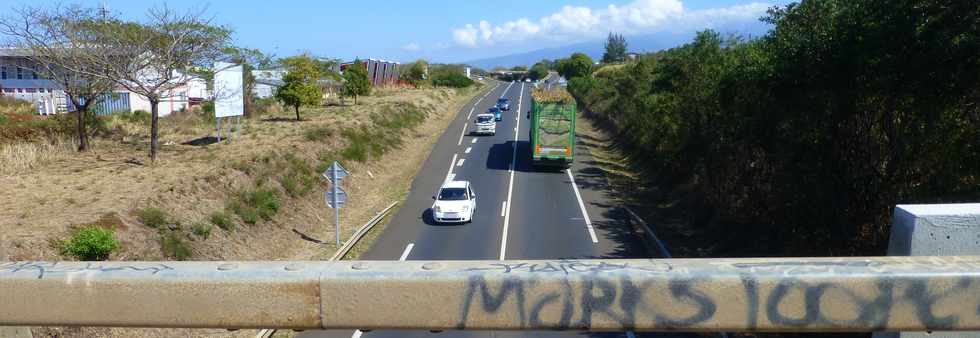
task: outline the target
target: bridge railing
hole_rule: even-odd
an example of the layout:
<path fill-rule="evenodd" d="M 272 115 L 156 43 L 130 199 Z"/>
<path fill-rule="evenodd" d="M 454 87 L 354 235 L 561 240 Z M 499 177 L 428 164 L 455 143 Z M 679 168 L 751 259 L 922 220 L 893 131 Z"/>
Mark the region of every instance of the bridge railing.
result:
<path fill-rule="evenodd" d="M 730 259 L 568 260 L 526 261 L 158 262 L 0 262 L 0 325 L 35 326 L 66 325 L 140 327 L 330 329 L 414 329 L 437 330 L 474 329 L 525 330 L 748 331 L 909 331 L 980 330 L 980 257 L 976 256 L 918 257 Z"/>

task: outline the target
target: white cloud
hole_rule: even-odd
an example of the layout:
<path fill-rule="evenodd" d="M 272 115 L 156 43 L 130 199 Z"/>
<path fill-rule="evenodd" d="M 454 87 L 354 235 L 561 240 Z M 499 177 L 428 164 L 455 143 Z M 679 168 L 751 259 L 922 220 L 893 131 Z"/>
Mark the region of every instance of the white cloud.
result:
<path fill-rule="evenodd" d="M 410 51 L 414 52 L 415 51 L 419 51 L 421 48 L 418 44 L 413 42 L 414 43 L 409 43 L 405 45 L 404 44 L 401 48 L 406 51 Z"/>
<path fill-rule="evenodd" d="M 680 0 L 635 0 L 631 3 L 622 6 L 612 5 L 599 9 L 576 6 L 564 6 L 558 11 L 534 21 L 523 18 L 497 25 L 493 25 L 484 20 L 476 24 L 468 24 L 452 31 L 453 40 L 456 44 L 467 47 L 476 47 L 493 45 L 498 43 L 536 41 L 542 40 L 567 42 L 601 38 L 609 32 L 615 32 L 629 35 L 667 31 L 676 31 L 716 27 L 728 23 L 753 21 L 762 16 L 771 5 L 764 3 L 753 3 L 728 7 L 697 10 L 686 9 Z"/>

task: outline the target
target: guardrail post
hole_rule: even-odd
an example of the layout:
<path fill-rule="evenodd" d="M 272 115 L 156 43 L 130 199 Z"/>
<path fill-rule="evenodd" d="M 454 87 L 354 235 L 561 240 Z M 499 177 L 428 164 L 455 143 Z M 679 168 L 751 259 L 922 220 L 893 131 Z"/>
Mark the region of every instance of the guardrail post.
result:
<path fill-rule="evenodd" d="M 893 221 L 888 248 L 888 256 L 947 256 L 980 255 L 980 202 L 970 204 L 941 204 L 897 205 L 893 214 Z M 885 333 L 874 333 L 873 338 L 953 338 L 980 337 L 980 332 L 945 332 L 933 333 L 919 332 Z"/>

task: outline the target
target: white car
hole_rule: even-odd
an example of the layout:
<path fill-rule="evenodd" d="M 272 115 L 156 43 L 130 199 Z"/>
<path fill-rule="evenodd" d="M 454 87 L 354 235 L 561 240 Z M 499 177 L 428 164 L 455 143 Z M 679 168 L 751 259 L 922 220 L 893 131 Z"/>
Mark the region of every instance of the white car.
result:
<path fill-rule="evenodd" d="M 475 129 L 472 134 L 484 134 L 495 135 L 495 130 L 496 124 L 494 115 L 485 113 L 483 114 L 477 114 L 475 122 Z"/>
<path fill-rule="evenodd" d="M 439 223 L 447 223 L 451 222 L 462 223 L 468 223 L 472 221 L 476 206 L 476 196 L 472 189 L 469 181 L 446 181 L 439 190 L 439 195 L 432 197 L 436 200 L 431 207 L 433 219 Z"/>

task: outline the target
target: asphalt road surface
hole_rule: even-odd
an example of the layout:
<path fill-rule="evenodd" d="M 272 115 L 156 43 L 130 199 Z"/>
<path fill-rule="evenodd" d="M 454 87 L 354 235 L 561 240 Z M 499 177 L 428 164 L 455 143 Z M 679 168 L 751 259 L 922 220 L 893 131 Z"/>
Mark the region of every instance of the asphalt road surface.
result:
<path fill-rule="evenodd" d="M 465 106 L 440 138 L 412 184 L 409 196 L 370 249 L 360 258 L 366 260 L 489 260 L 506 259 L 637 258 L 652 257 L 641 241 L 631 233 L 625 210 L 610 200 L 604 179 L 589 153 L 586 141 L 580 137 L 577 143 L 575 163 L 569 171 L 535 172 L 530 166 L 529 123 L 526 114 L 530 109 L 530 83 L 491 82 L 492 88 L 485 97 L 481 95 Z M 330 330 L 303 332 L 300 337 L 365 338 L 396 337 L 635 337 L 650 335 L 630 332 L 500 331 L 447 331 L 439 333 L 424 331 L 373 331 Z M 441 225 L 433 222 L 429 210 L 433 197 L 447 176 L 471 181 L 478 201 L 473 223 L 460 225 Z M 496 103 L 498 97 L 509 98 L 512 109 L 504 113 L 494 136 L 470 136 L 475 115 L 486 111 Z"/>

